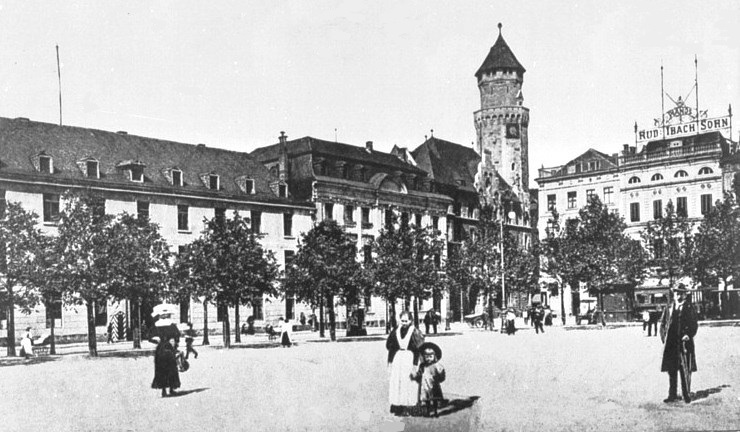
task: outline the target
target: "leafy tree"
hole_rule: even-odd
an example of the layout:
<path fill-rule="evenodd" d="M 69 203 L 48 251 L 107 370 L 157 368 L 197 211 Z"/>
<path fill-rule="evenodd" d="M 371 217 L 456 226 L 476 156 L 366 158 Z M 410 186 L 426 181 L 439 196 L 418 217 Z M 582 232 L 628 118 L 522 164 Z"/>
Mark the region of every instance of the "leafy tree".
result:
<path fill-rule="evenodd" d="M 577 288 L 577 277 L 580 249 L 574 241 L 577 224 L 576 219 L 561 221 L 560 216 L 556 209 L 552 209 L 546 230 L 546 237 L 542 242 L 542 271 L 557 281 L 561 306 L 561 319 L 564 326 L 566 322 L 566 317 L 564 295 L 564 288 L 566 283 L 570 284 L 572 288 Z"/>
<path fill-rule="evenodd" d="M 291 264 L 286 270 L 285 291 L 286 295 L 295 295 L 298 300 L 327 308 L 329 316 L 329 328 L 331 341 L 336 340 L 334 303 L 338 301 L 341 304 L 358 299 L 360 294 L 365 290 L 363 270 L 356 258 L 357 254 L 355 241 L 333 220 L 325 220 L 301 236 L 296 254 Z M 323 331 L 323 311 L 320 312 L 321 327 Z"/>
<path fill-rule="evenodd" d="M 395 317 L 395 301 L 402 298 L 407 304 L 411 298 L 415 298 L 414 306 L 415 325 L 418 325 L 418 301 L 427 299 L 431 296 L 439 296 L 446 285 L 440 273 L 441 267 L 441 255 L 444 249 L 444 241 L 435 230 L 429 227 L 418 227 L 401 220 L 400 224 L 392 223 L 382 230 L 372 246 L 376 257 L 369 267 L 375 283 L 376 292 L 391 305 L 391 314 Z"/>
<path fill-rule="evenodd" d="M 247 301 L 265 294 L 277 294 L 274 285 L 279 272 L 273 253 L 264 250 L 259 242 L 259 234 L 254 233 L 249 226 L 249 220 L 236 213 L 232 218 L 214 218 L 206 222 L 206 226 L 202 232 L 201 237 L 190 245 L 180 267 L 181 275 L 187 271 L 189 281 L 185 285 L 185 292 L 192 293 L 204 297 L 204 304 L 213 300 L 224 309 L 223 331 L 224 347 L 230 347 L 230 330 L 228 307 L 232 306 L 236 308 Z M 236 328 L 237 336 L 239 331 L 237 318 Z"/>
<path fill-rule="evenodd" d="M 726 193 L 723 201 L 717 201 L 715 205 L 705 217 L 699 226 L 696 236 L 696 244 L 695 257 L 691 272 L 694 279 L 700 281 L 703 285 L 716 286 L 720 280 L 727 286 L 731 278 L 736 281 L 740 274 L 740 208 L 732 194 Z"/>
<path fill-rule="evenodd" d="M 203 345 L 209 345 L 208 312 L 208 304 L 214 302 L 217 294 L 217 288 L 210 284 L 212 261 L 213 252 L 213 246 L 205 238 L 201 237 L 188 244 L 182 252 L 178 255 L 172 268 L 171 280 L 178 289 L 175 297 L 180 301 L 184 301 L 192 297 L 196 299 L 202 298 L 203 308 Z"/>
<path fill-rule="evenodd" d="M 578 247 L 580 252 L 567 257 L 571 261 L 569 265 L 576 270 L 575 277 L 580 281 L 587 283 L 589 290 L 597 293 L 601 311 L 602 325 L 605 324 L 603 310 L 603 294 L 630 285 L 634 286 L 643 278 L 644 256 L 637 242 L 624 235 L 626 225 L 622 217 L 615 212 L 610 212 L 606 206 L 602 204 L 598 197 L 594 195 L 589 200 L 586 206 L 579 211 L 579 215 L 575 224 L 571 238 Z"/>
<path fill-rule="evenodd" d="M 7 310 L 7 356 L 15 356 L 15 307 L 20 308 L 23 312 L 30 313 L 33 307 L 39 303 L 39 295 L 33 289 L 43 282 L 36 277 L 43 268 L 38 258 L 43 257 L 44 236 L 37 227 L 38 217 L 35 213 L 27 211 L 18 203 L 10 202 L 5 209 L 0 208 L 0 280 L 4 288 L 0 291 L 0 306 Z"/>
<path fill-rule="evenodd" d="M 133 321 L 134 335 L 133 348 L 141 348 L 141 305 L 145 302 L 153 303 L 160 299 L 165 290 L 170 269 L 169 261 L 170 257 L 169 247 L 159 232 L 159 227 L 145 219 L 140 219 L 125 212 L 113 223 L 106 228 L 106 234 L 108 238 L 106 255 L 109 261 L 111 277 L 107 286 L 108 292 L 111 297 L 119 301 L 126 299 L 136 306 L 136 316 Z"/>
<path fill-rule="evenodd" d="M 643 242 L 650 255 L 649 265 L 657 269 L 659 273 L 667 276 L 669 280 L 669 285 L 673 286 L 676 280 L 690 274 L 693 261 L 693 243 L 692 226 L 685 214 L 678 214 L 675 210 L 673 203 L 669 200 L 665 210 L 665 215 L 649 222 L 641 234 Z"/>
<path fill-rule="evenodd" d="M 65 288 L 65 303 L 78 305 L 85 304 L 88 330 L 88 346 L 90 356 L 98 356 L 95 326 L 95 309 L 96 303 L 107 301 L 108 284 L 116 267 L 112 265 L 107 255 L 110 250 L 108 229 L 113 217 L 104 213 L 104 202 L 90 194 L 67 193 L 64 194 L 63 199 L 65 206 L 59 217 L 58 232 L 54 244 L 54 255 L 57 261 L 50 269 L 51 276 Z"/>

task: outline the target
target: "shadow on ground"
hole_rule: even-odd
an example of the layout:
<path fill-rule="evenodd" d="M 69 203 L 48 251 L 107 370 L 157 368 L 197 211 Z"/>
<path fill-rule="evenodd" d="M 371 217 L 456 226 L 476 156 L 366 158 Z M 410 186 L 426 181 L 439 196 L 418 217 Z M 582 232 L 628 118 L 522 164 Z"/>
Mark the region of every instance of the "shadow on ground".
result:
<path fill-rule="evenodd" d="M 166 396 L 169 398 L 181 397 L 189 395 L 189 394 L 202 392 L 211 389 L 209 388 L 196 388 L 198 389 L 183 390 L 179 390 L 175 392 L 175 394 Z"/>
<path fill-rule="evenodd" d="M 445 406 L 438 408 L 438 416 L 441 417 L 453 414 L 453 413 L 472 407 L 475 403 L 480 397 L 478 396 L 471 396 L 466 398 L 460 399 L 451 399 Z"/>
<path fill-rule="evenodd" d="M 154 355 L 154 350 L 128 350 L 126 351 L 118 351 L 98 352 L 98 357 L 103 358 L 129 358 L 150 357 Z"/>
<path fill-rule="evenodd" d="M 51 356 L 33 357 L 28 359 L 24 359 L 19 357 L 15 357 L 0 359 L 0 367 L 15 366 L 28 366 L 52 362 L 59 360 L 61 357 L 57 355 Z"/>
<path fill-rule="evenodd" d="M 708 398 L 710 395 L 718 393 L 722 391 L 722 389 L 730 387 L 729 385 L 725 384 L 723 385 L 704 390 L 700 390 L 692 393 L 692 400 L 695 401 Z"/>

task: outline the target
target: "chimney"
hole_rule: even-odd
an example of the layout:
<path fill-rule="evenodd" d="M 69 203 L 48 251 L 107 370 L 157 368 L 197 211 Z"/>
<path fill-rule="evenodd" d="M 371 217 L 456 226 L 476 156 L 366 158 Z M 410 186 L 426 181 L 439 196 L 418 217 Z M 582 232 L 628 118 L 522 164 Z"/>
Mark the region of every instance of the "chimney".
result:
<path fill-rule="evenodd" d="M 368 152 L 372 152 L 373 150 L 373 141 L 367 141 L 366 144 L 366 149 Z"/>
<path fill-rule="evenodd" d="M 285 144 L 287 141 L 287 136 L 286 136 L 284 131 L 281 131 L 280 134 L 279 141 L 281 144 Z"/>

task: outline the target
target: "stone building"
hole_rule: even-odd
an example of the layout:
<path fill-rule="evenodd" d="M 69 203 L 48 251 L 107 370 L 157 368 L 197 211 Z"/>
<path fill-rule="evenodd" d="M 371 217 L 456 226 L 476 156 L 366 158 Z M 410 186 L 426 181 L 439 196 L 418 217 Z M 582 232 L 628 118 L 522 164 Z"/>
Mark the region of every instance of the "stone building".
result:
<path fill-rule="evenodd" d="M 89 191 L 104 199 L 106 214 L 119 214 L 123 212 L 148 218 L 159 226 L 173 253 L 197 238 L 204 227 L 204 220 L 236 211 L 251 218 L 252 228 L 264 234 L 263 247 L 274 252 L 280 264 L 296 249 L 298 233 L 311 230 L 314 206 L 292 200 L 284 182 L 270 174 L 266 168 L 247 154 L 219 149 L 200 144 L 195 145 L 130 135 L 124 132 L 114 132 L 37 122 L 22 118 L 0 118 L 0 203 L 15 201 L 39 215 L 42 230 L 47 233 L 55 233 L 57 216 L 64 203 L 59 200 L 66 190 Z M 40 304 L 30 316 L 16 311 L 16 332 L 32 325 L 35 332 L 43 333 L 54 316 L 56 332 L 62 339 L 86 334 L 84 307 L 58 307 L 48 311 Z M 241 312 L 244 318 L 254 313 L 257 319 L 274 320 L 287 313 L 294 313 L 294 306 L 279 299 L 270 299 Z M 109 302 L 96 307 L 97 332 L 102 336 L 111 317 L 120 311 L 125 318 L 124 326 L 130 329 L 129 304 Z M 178 319 L 182 322 L 192 321 L 197 330 L 203 326 L 203 306 L 195 300 L 181 303 Z M 211 304 L 209 329 L 221 328 L 215 324 L 221 316 Z M 0 314 L 0 338 L 5 338 L 7 313 L 3 310 Z"/>
<path fill-rule="evenodd" d="M 417 166 L 413 158 L 406 151 L 396 148 L 392 154 L 375 150 L 371 141 L 366 142 L 364 147 L 307 137 L 290 140 L 282 133 L 279 142 L 274 144 L 256 149 L 250 155 L 265 166 L 273 176 L 286 184 L 295 200 L 306 202 L 314 207 L 317 220 L 334 219 L 349 232 L 356 242 L 360 261 L 372 260 L 370 244 L 379 234 L 381 229 L 396 218 L 420 226 L 430 226 L 444 233 L 453 207 L 453 199 L 441 192 L 438 186 L 426 171 Z M 368 322 L 383 325 L 388 318 L 386 305 L 377 298 L 367 298 L 362 306 Z M 434 306 L 445 318 L 449 300 L 445 298 L 432 305 L 430 301 L 422 306 L 422 310 Z M 337 320 L 342 326 L 346 319 L 345 308 L 338 308 Z"/>

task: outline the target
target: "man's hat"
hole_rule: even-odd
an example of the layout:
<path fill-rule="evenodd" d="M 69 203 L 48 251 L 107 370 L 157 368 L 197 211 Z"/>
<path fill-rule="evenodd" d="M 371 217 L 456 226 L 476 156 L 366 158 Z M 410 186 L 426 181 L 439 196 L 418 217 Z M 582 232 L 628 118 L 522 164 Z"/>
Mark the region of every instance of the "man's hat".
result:
<path fill-rule="evenodd" d="M 435 353 L 438 361 L 442 356 L 442 352 L 439 346 L 434 343 L 430 342 L 426 342 L 421 345 L 419 349 L 422 354 L 423 354 L 426 349 L 432 349 Z"/>
<path fill-rule="evenodd" d="M 672 291 L 677 292 L 681 292 L 685 293 L 689 291 L 683 283 L 679 283 L 678 285 L 672 288 Z"/>

